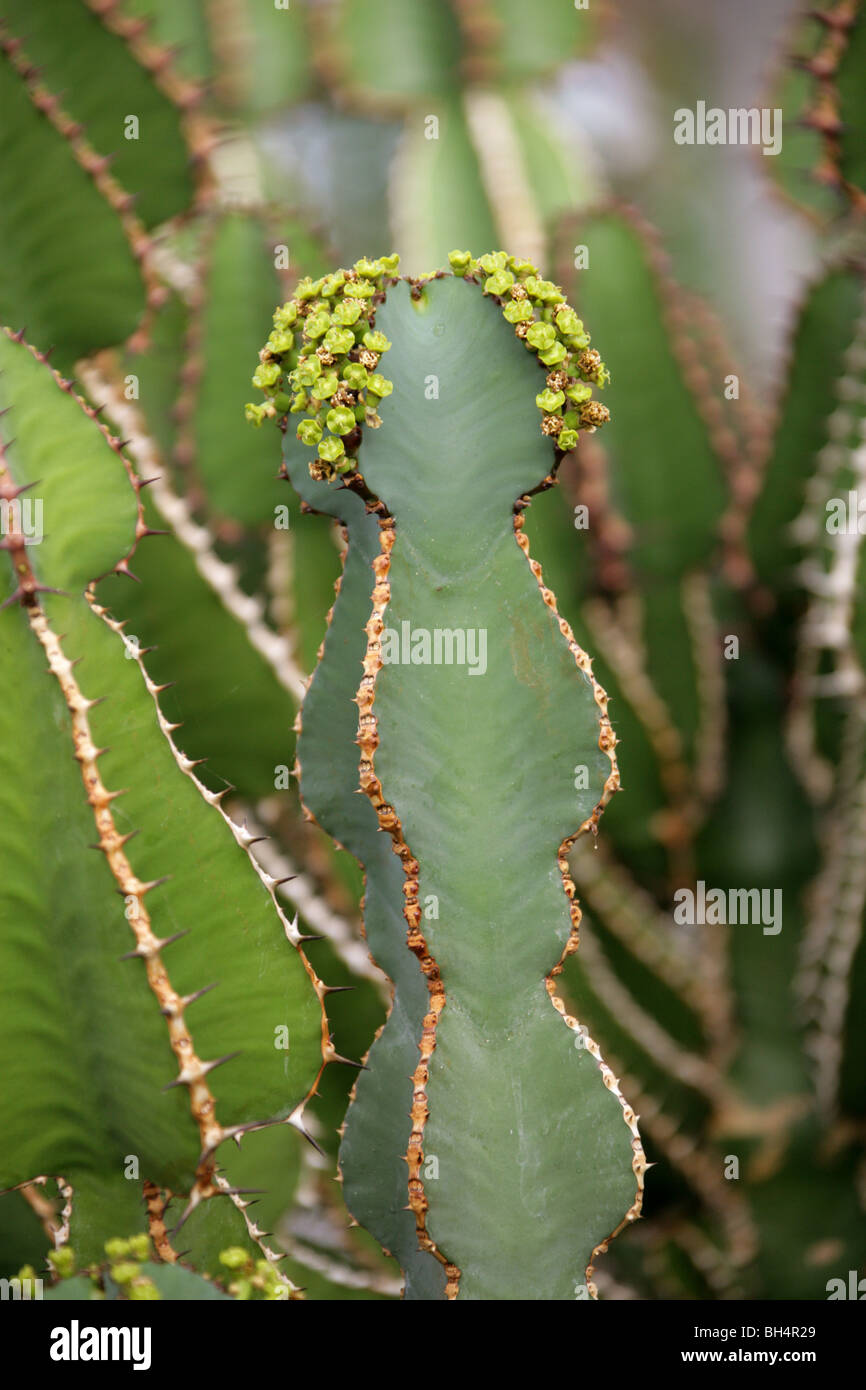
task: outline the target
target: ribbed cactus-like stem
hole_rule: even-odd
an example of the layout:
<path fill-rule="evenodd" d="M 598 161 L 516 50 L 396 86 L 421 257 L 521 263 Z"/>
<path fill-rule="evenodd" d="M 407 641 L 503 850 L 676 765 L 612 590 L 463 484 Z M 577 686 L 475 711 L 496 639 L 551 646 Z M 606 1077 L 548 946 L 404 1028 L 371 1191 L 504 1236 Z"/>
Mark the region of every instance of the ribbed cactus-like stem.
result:
<path fill-rule="evenodd" d="M 597 834 L 600 812 L 620 783 L 606 698 L 529 551 L 522 520 L 533 493 L 552 487 L 559 458 L 609 413 L 592 395 L 606 380 L 606 367 L 561 292 L 528 264 L 497 252 L 479 259 L 455 252 L 452 274 L 397 282 L 392 261 L 366 262 L 307 285 L 279 310 L 256 377 L 268 397 L 250 416 L 274 415 L 284 425 L 286 470 L 305 500 L 342 518 L 350 534 L 346 567 L 320 662 L 302 712 L 299 758 L 302 796 L 316 818 L 363 861 L 367 881 L 365 923 L 370 950 L 395 983 L 394 1007 L 358 1078 L 343 1137 L 341 1167 L 348 1206 L 404 1264 L 408 1297 L 568 1299 L 593 1295 L 593 1262 L 614 1232 L 639 1215 L 645 1161 L 633 1113 L 592 1037 L 556 990 L 563 960 L 578 949 L 580 912 L 565 856 L 579 833 Z"/>

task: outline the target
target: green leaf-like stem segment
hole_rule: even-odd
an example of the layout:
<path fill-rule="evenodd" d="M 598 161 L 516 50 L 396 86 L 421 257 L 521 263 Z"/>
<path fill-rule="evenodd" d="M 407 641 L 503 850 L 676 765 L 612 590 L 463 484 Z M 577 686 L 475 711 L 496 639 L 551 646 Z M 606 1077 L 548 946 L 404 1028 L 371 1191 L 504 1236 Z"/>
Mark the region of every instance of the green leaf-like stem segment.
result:
<path fill-rule="evenodd" d="M 363 432 L 356 473 L 346 475 L 346 486 L 319 481 L 313 498 L 301 446 L 286 432 L 286 470 L 308 502 L 341 517 L 350 532 L 346 569 L 322 657 L 304 706 L 299 753 L 302 796 L 320 823 L 363 860 L 367 878 L 366 928 L 371 950 L 395 982 L 395 1005 L 359 1079 L 340 1151 L 345 1193 L 351 1211 L 402 1261 L 408 1298 L 442 1297 L 428 1256 L 444 1265 L 445 1296 L 478 1299 L 574 1299 L 593 1294 L 592 1262 L 611 1234 L 639 1215 L 645 1162 L 634 1116 L 593 1041 L 554 992 L 562 960 L 577 947 L 579 912 L 564 855 L 581 831 L 591 830 L 619 780 L 605 696 L 526 549 L 521 514 L 531 493 L 552 485 L 552 462 L 534 398 L 544 383 L 525 345 L 471 276 L 389 286 L 375 325 L 392 343 L 387 365 L 395 390 L 380 404 L 382 428 Z M 353 672 L 357 684 L 359 767 L 345 703 Z M 389 839 L 370 832 L 369 806 Z M 411 951 L 420 965 L 413 979 L 404 966 Z M 406 1235 L 407 1197 L 417 1230 Z M 366 616 L 366 645 L 357 630 Z"/>
<path fill-rule="evenodd" d="M 276 908 L 273 881 L 256 874 L 247 854 L 248 838 L 220 809 L 220 798 L 194 779 L 193 764 L 176 746 L 134 642 L 84 591 L 97 576 L 123 570 L 136 542 L 148 536 L 136 495 L 141 486 L 115 440 L 89 407 L 18 337 L 0 329 L 0 548 L 10 556 L 0 564 L 0 666 L 6 674 L 0 704 L 0 1051 L 6 1062 L 0 1097 L 0 1189 L 16 1187 L 42 1175 L 63 1175 L 72 1194 L 71 1240 L 84 1261 L 98 1257 L 108 1222 L 130 1230 L 143 1216 L 128 1161 L 134 1155 L 141 1179 L 170 1189 L 192 1209 L 206 1196 L 224 1196 L 215 1152 L 224 1141 L 285 1120 L 311 1094 L 329 1051 L 324 990 L 299 948 L 300 932 Z M 275 1048 L 275 1026 L 289 1029 L 291 1051 Z M 45 526 L 30 527 L 23 502 L 28 497 Z"/>

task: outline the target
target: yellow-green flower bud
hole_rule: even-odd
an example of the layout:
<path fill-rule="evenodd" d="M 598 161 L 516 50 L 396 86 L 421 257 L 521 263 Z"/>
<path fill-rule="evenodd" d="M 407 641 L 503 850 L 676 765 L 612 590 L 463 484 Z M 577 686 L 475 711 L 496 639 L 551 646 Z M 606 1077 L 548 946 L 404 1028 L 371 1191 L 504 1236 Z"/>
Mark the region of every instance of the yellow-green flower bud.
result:
<path fill-rule="evenodd" d="M 363 345 L 370 351 L 381 354 L 386 351 L 391 347 L 391 343 L 383 333 L 379 331 L 366 331 L 363 337 Z"/>
<path fill-rule="evenodd" d="M 323 431 L 321 426 L 317 421 L 310 419 L 306 419 L 301 422 L 298 427 L 296 433 L 300 442 L 308 446 L 317 446 L 321 439 Z"/>
<path fill-rule="evenodd" d="M 340 270 L 324 277 L 322 282 L 320 291 L 321 297 L 333 297 L 346 283 L 344 271 Z"/>
<path fill-rule="evenodd" d="M 329 398 L 338 389 L 339 381 L 337 373 L 333 371 L 329 371 L 312 384 L 310 390 L 310 394 L 313 399 L 318 400 L 324 400 Z"/>
<path fill-rule="evenodd" d="M 545 351 L 552 347 L 556 340 L 556 332 L 550 324 L 544 323 L 533 323 L 526 333 L 526 341 L 530 346 L 538 351 Z"/>
<path fill-rule="evenodd" d="M 344 327 L 348 327 L 356 323 L 361 315 L 363 306 L 359 300 L 352 298 L 345 298 L 334 306 L 331 317 L 333 322 Z"/>
<path fill-rule="evenodd" d="M 353 410 L 345 407 L 335 407 L 328 412 L 326 419 L 327 428 L 335 435 L 342 436 L 349 434 L 355 427 L 356 422 Z"/>
<path fill-rule="evenodd" d="M 360 363 L 350 362 L 343 368 L 343 379 L 348 387 L 353 390 L 361 390 L 366 386 L 368 379 L 368 374 L 367 369 Z"/>
<path fill-rule="evenodd" d="M 503 306 L 502 313 L 506 320 L 512 324 L 532 321 L 534 317 L 534 312 L 531 304 L 526 300 L 512 300 Z"/>
<path fill-rule="evenodd" d="M 545 304 L 557 305 L 565 303 L 565 297 L 556 285 L 535 275 L 529 275 L 523 283 L 528 295 L 532 298 Z"/>
<path fill-rule="evenodd" d="M 162 1299 L 162 1295 L 154 1283 L 148 1279 L 141 1279 L 135 1281 L 127 1287 L 126 1297 L 131 1301 L 157 1301 Z"/>
<path fill-rule="evenodd" d="M 589 336 L 585 331 L 583 322 L 569 306 L 565 305 L 554 308 L 554 320 L 569 349 L 576 351 L 581 351 L 589 345 Z"/>
<path fill-rule="evenodd" d="M 334 356 L 341 356 L 349 352 L 354 345 L 354 335 L 350 328 L 334 327 L 332 326 L 325 335 L 323 343 Z"/>
<path fill-rule="evenodd" d="M 547 413 L 551 413 L 557 411 L 560 406 L 564 404 L 565 396 L 562 391 L 553 391 L 547 388 L 536 396 L 535 400 L 537 407 Z"/>
<path fill-rule="evenodd" d="M 579 334 L 584 331 L 583 322 L 569 305 L 561 305 L 554 308 L 554 318 L 557 326 L 562 334 L 566 335 Z"/>
<path fill-rule="evenodd" d="M 294 293 L 297 299 L 305 301 L 313 299 L 320 293 L 323 282 L 322 278 L 313 281 L 310 277 L 304 277 L 297 286 Z"/>
<path fill-rule="evenodd" d="M 229 1269 L 238 1269 L 245 1268 L 250 1261 L 250 1258 L 245 1250 L 240 1247 L 229 1247 L 219 1253 L 219 1262 Z"/>
<path fill-rule="evenodd" d="M 274 362 L 264 362 L 259 365 L 252 378 L 252 384 L 260 389 L 265 390 L 274 385 L 280 380 L 282 373 L 280 366 Z"/>
<path fill-rule="evenodd" d="M 478 264 L 485 273 L 485 275 L 490 276 L 497 272 L 504 270 L 507 264 L 508 258 L 506 253 L 502 251 L 485 253 L 478 260 Z"/>
<path fill-rule="evenodd" d="M 304 336 L 308 339 L 314 340 L 322 337 L 327 331 L 330 326 L 330 316 L 325 310 L 316 310 L 308 316 L 304 323 Z"/>
<path fill-rule="evenodd" d="M 548 366 L 552 367 L 557 365 L 563 361 L 567 355 L 567 351 L 565 347 L 561 342 L 557 341 L 551 347 L 539 352 L 539 360 Z"/>
<path fill-rule="evenodd" d="M 460 251 L 456 250 L 449 253 L 448 258 L 449 263 L 454 274 L 458 276 L 464 276 L 469 272 L 472 261 L 471 253 L 467 251 Z"/>
<path fill-rule="evenodd" d="M 318 448 L 318 457 L 328 463 L 334 463 L 344 455 L 345 449 L 342 439 L 334 436 L 330 436 L 323 439 Z"/>
<path fill-rule="evenodd" d="M 273 322 L 275 327 L 279 329 L 287 329 L 297 322 L 298 314 L 298 308 L 296 302 L 289 301 L 278 308 L 273 315 Z"/>
<path fill-rule="evenodd" d="M 499 296 L 503 295 L 506 291 L 514 282 L 514 276 L 510 271 L 504 270 L 498 270 L 488 277 L 484 284 L 484 291 L 489 294 Z"/>
<path fill-rule="evenodd" d="M 291 375 L 292 382 L 302 387 L 310 387 L 322 374 L 322 366 L 317 356 L 311 356 L 301 359 Z"/>
<path fill-rule="evenodd" d="M 361 279 L 351 283 L 350 291 L 346 296 L 347 300 L 348 298 L 363 300 L 370 299 L 376 294 L 376 286 L 368 280 Z"/>
<path fill-rule="evenodd" d="M 270 352 L 274 354 L 284 354 L 290 352 L 294 344 L 294 335 L 286 330 L 274 330 L 270 335 L 267 341 L 267 347 Z"/>
<path fill-rule="evenodd" d="M 393 383 L 389 380 L 379 373 L 371 373 L 368 378 L 368 391 L 373 393 L 380 399 L 391 394 L 393 390 Z"/>
<path fill-rule="evenodd" d="M 63 1279 L 70 1277 L 75 1271 L 76 1260 L 74 1250 L 68 1246 L 64 1246 L 48 1253 L 48 1261 L 57 1277 Z"/>

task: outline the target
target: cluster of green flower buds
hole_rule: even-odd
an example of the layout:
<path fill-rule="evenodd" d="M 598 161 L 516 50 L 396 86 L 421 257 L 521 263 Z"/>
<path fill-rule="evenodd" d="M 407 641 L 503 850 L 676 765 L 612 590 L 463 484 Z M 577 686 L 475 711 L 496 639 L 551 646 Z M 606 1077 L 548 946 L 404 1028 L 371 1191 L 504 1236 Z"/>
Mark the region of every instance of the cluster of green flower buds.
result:
<path fill-rule="evenodd" d="M 113 1238 L 106 1242 L 104 1248 L 109 1260 L 109 1276 L 120 1288 L 124 1298 L 134 1301 L 159 1301 L 162 1296 L 153 1281 L 141 1274 L 141 1262 L 148 1260 L 150 1253 L 150 1240 L 146 1234 L 138 1234 L 127 1238 Z"/>
<path fill-rule="evenodd" d="M 76 1272 L 76 1258 L 74 1250 L 69 1246 L 62 1246 L 49 1252 L 47 1257 L 47 1261 L 54 1276 L 59 1279 L 71 1278 Z"/>
<path fill-rule="evenodd" d="M 265 404 L 247 404 L 246 417 L 257 426 L 265 419 L 299 415 L 297 438 L 316 452 L 309 466 L 312 477 L 327 481 L 354 468 L 363 425 L 376 428 L 382 423 L 376 408 L 394 387 L 377 369 L 382 355 L 392 344 L 375 327 L 376 308 L 384 293 L 385 280 L 395 274 L 400 258 L 393 254 L 374 261 L 362 258 L 349 270 L 340 270 L 314 281 L 305 277 L 296 287 L 294 297 L 275 311 L 272 332 L 260 353 L 260 363 L 251 381 L 265 393 Z"/>
<path fill-rule="evenodd" d="M 598 352 L 590 347 L 590 338 L 580 318 L 568 304 L 559 286 L 542 278 L 534 264 L 499 251 L 473 258 L 469 252 L 453 251 L 448 257 L 454 275 L 482 280 L 484 292 L 500 301 L 503 314 L 527 347 L 548 370 L 545 389 L 536 395 L 536 403 L 542 414 L 541 429 L 564 452 L 576 447 L 580 428 L 591 430 L 609 420 L 609 409 L 593 398 L 593 385 L 603 389 L 610 377 Z"/>
<path fill-rule="evenodd" d="M 103 1280 L 106 1274 L 119 1286 L 123 1298 L 133 1301 L 147 1301 L 160 1300 L 162 1296 L 153 1281 L 141 1273 L 141 1264 L 150 1258 L 150 1240 L 147 1234 L 137 1234 L 127 1238 L 113 1238 L 105 1242 L 104 1249 L 108 1259 L 108 1268 L 97 1266 L 79 1271 L 89 1277 L 93 1286 L 90 1296 L 93 1300 L 105 1299 Z M 53 1275 L 59 1280 L 71 1278 L 78 1272 L 75 1253 L 71 1246 L 63 1246 L 48 1253 L 47 1259 Z M 32 1277 L 29 1266 L 20 1275 Z"/>
<path fill-rule="evenodd" d="M 229 1293 L 240 1301 L 258 1300 L 263 1301 L 277 1301 L 285 1299 L 287 1287 L 274 1267 L 266 1260 L 262 1259 L 254 1261 L 242 1247 L 230 1247 L 221 1252 L 219 1258 L 221 1263 L 236 1275 L 228 1287 Z"/>

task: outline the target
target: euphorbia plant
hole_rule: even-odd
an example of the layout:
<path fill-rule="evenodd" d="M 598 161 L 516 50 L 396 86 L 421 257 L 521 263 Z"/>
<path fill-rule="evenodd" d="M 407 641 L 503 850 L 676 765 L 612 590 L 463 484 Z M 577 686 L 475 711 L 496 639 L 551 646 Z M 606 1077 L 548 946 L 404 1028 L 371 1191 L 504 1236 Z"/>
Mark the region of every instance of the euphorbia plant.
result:
<path fill-rule="evenodd" d="M 340 519 L 349 539 L 345 567 L 319 662 L 303 706 L 298 755 L 301 794 L 309 813 L 362 863 L 366 877 L 364 924 L 370 952 L 394 982 L 393 1006 L 358 1078 L 343 1132 L 340 1165 L 349 1210 L 401 1262 L 408 1298 L 563 1299 L 593 1295 L 593 1262 L 612 1234 L 639 1215 L 646 1164 L 633 1112 L 580 1017 L 580 999 L 567 1002 L 556 991 L 563 960 L 579 948 L 580 913 L 566 855 L 580 833 L 597 834 L 600 813 L 620 783 L 606 697 L 528 550 L 522 519 L 533 495 L 553 486 L 562 454 L 608 416 L 592 391 L 606 382 L 605 366 L 564 295 L 530 264 L 498 252 L 477 259 L 459 251 L 450 257 L 453 272 L 401 281 L 393 256 L 299 284 L 294 298 L 278 308 L 254 381 L 265 390 L 266 404 L 247 408 L 255 423 L 272 416 L 284 432 L 284 471 L 307 506 Z"/>
<path fill-rule="evenodd" d="M 0 1042 L 5 1064 L 0 1099 L 0 1189 L 21 1189 L 57 1249 L 70 1243 L 83 1266 L 98 1264 L 112 1227 L 136 1236 L 149 1231 L 159 1260 L 172 1265 L 179 1258 L 167 1230 L 186 1223 L 185 1245 L 201 1272 L 220 1272 L 219 1249 L 232 1245 L 277 1264 L 235 1188 L 239 1164 L 286 1148 L 288 1122 L 333 1054 L 323 1013 L 324 988 L 303 953 L 300 930 L 277 906 L 274 882 L 250 861 L 251 834 L 220 808 L 225 792 L 211 792 L 195 775 L 195 762 L 179 751 L 136 642 L 98 600 L 99 577 L 127 571 L 130 556 L 149 535 L 141 504 L 142 481 L 94 410 L 19 335 L 0 329 L 0 547 L 11 561 L 0 569 L 0 663 L 4 676 L 0 715 L 0 981 Z M 43 535 L 34 536 L 23 503 L 37 485 Z M 57 1186 L 64 1207 L 53 1210 L 48 1195 Z M 244 1138 L 246 1159 L 234 1150 Z M 280 1028 L 291 1038 L 280 1048 Z"/>

